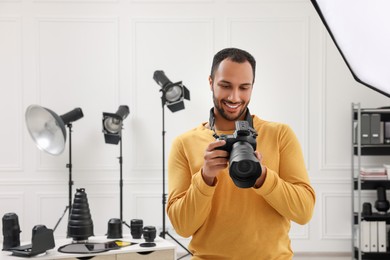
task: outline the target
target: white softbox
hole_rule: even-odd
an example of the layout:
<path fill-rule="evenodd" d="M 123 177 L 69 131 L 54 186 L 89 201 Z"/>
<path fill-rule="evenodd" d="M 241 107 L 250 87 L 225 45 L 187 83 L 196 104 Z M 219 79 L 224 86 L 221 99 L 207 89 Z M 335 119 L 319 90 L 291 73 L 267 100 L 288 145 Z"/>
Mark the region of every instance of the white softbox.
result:
<path fill-rule="evenodd" d="M 390 0 L 311 0 L 312 3 L 351 72 L 356 81 L 385 95 L 390 97 Z"/>

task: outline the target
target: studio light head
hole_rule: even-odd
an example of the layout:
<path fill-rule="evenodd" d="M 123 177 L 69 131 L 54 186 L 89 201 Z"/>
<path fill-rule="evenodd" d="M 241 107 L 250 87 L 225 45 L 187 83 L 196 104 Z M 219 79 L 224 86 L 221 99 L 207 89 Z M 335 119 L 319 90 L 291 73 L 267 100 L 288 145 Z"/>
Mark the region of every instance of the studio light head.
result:
<path fill-rule="evenodd" d="M 156 82 L 161 87 L 162 97 L 161 96 L 163 106 L 166 104 L 169 109 L 174 112 L 184 109 L 184 99 L 190 100 L 190 93 L 188 89 L 183 85 L 181 81 L 176 83 L 172 83 L 161 69 L 154 72 L 153 78 Z"/>
<path fill-rule="evenodd" d="M 63 115 L 59 116 L 51 110 L 47 108 L 42 107 L 38 105 L 30 105 L 26 111 L 25 117 L 28 130 L 31 136 L 38 147 L 40 149 L 52 155 L 59 155 L 64 151 L 66 139 L 66 131 L 65 126 L 83 117 L 83 113 L 81 108 L 76 108 L 69 112 Z"/>
<path fill-rule="evenodd" d="M 116 113 L 111 113 L 103 112 L 103 117 L 102 121 L 104 137 L 105 138 L 105 142 L 111 144 L 118 144 L 121 139 L 121 131 L 123 126 L 123 122 L 129 114 L 129 107 L 125 105 L 120 105 Z"/>

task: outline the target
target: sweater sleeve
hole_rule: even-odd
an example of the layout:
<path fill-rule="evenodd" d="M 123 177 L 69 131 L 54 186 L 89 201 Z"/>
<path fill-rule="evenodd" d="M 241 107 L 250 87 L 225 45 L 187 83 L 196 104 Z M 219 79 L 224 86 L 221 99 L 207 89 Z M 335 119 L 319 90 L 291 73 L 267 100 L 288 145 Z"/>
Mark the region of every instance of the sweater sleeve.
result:
<path fill-rule="evenodd" d="M 308 223 L 312 216 L 314 210 L 315 198 L 315 193 L 310 184 L 300 145 L 295 135 L 291 129 L 286 126 L 279 134 L 279 140 L 280 144 L 279 149 L 279 168 L 278 172 L 273 169 L 267 167 L 267 175 L 265 181 L 261 187 L 255 190 L 258 194 L 262 195 L 265 200 L 277 211 L 283 216 L 299 224 L 304 224 Z"/>
<path fill-rule="evenodd" d="M 167 208 L 167 212 L 171 222 L 177 233 L 184 237 L 188 237 L 192 235 L 200 228 L 209 214 L 211 207 L 212 198 L 216 187 L 211 187 L 206 184 L 201 175 L 200 169 L 192 174 L 185 152 L 183 145 L 180 139 L 176 138 L 172 145 L 168 161 L 168 186 L 169 194 Z"/>

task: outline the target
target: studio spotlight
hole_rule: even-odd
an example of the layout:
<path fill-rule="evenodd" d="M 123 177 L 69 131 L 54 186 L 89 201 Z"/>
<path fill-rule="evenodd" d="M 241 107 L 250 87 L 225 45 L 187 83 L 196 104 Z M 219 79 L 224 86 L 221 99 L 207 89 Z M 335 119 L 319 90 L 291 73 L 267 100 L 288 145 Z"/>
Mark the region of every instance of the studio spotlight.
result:
<path fill-rule="evenodd" d="M 69 198 L 68 206 L 66 207 L 64 212 L 54 228 L 54 232 L 66 212 L 69 208 L 69 214 L 72 204 L 72 184 L 73 186 L 72 175 L 72 123 L 78 120 L 84 116 L 81 108 L 76 108 L 60 116 L 51 110 L 37 105 L 30 105 L 27 109 L 25 114 L 26 124 L 30 135 L 39 149 L 53 155 L 59 155 L 64 151 L 66 140 L 66 131 L 65 126 L 67 126 L 69 130 L 69 162 L 66 166 L 69 170 L 68 194 Z"/>
<path fill-rule="evenodd" d="M 161 88 L 162 94 L 161 98 L 162 100 L 162 106 L 167 105 L 171 112 L 175 112 L 184 109 L 184 99 L 190 100 L 190 94 L 188 89 L 183 85 L 181 81 L 176 83 L 172 83 L 167 77 L 163 71 L 158 70 L 154 72 L 153 78 Z"/>
<path fill-rule="evenodd" d="M 103 112 L 103 121 L 102 119 L 104 138 L 105 138 L 105 142 L 111 144 L 118 144 L 121 139 L 121 131 L 123 126 L 123 122 L 125 118 L 129 115 L 129 107 L 125 105 L 120 105 L 116 113 L 111 113 Z"/>
<path fill-rule="evenodd" d="M 167 195 L 165 191 L 165 132 L 165 105 L 172 111 L 170 112 L 175 112 L 184 109 L 184 99 L 190 100 L 190 94 L 188 89 L 181 82 L 173 83 L 170 81 L 162 70 L 158 70 L 154 72 L 153 78 L 156 82 L 161 87 L 162 97 L 161 95 L 162 105 L 162 192 L 162 230 L 159 236 L 165 239 L 165 235 L 168 235 L 170 237 L 185 250 L 192 255 L 190 251 L 169 233 L 166 229 L 166 217 L 165 213 L 166 205 L 166 199 Z"/>
<path fill-rule="evenodd" d="M 120 190 L 120 223 L 123 223 L 123 179 L 122 174 L 123 170 L 122 163 L 123 165 L 122 148 L 122 136 L 123 122 L 127 117 L 130 113 L 128 105 L 120 105 L 116 113 L 111 113 L 103 112 L 102 126 L 105 140 L 106 143 L 111 144 L 116 144 L 120 143 L 120 156 L 118 157 L 120 166 L 120 184 L 119 182 Z"/>

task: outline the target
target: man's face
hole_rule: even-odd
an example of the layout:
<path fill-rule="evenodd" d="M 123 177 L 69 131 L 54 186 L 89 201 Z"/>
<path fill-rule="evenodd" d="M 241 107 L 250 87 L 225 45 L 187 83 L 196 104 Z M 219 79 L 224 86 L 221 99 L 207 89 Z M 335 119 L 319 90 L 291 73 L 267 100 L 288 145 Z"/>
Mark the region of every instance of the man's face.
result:
<path fill-rule="evenodd" d="M 249 103 L 253 87 L 253 75 L 252 68 L 249 62 L 239 63 L 234 62 L 228 59 L 224 59 L 220 64 L 214 75 L 214 79 L 209 78 L 210 86 L 213 93 L 213 99 L 214 105 L 218 113 L 225 119 L 231 121 L 235 121 L 240 120 L 240 118 L 244 113 Z"/>

